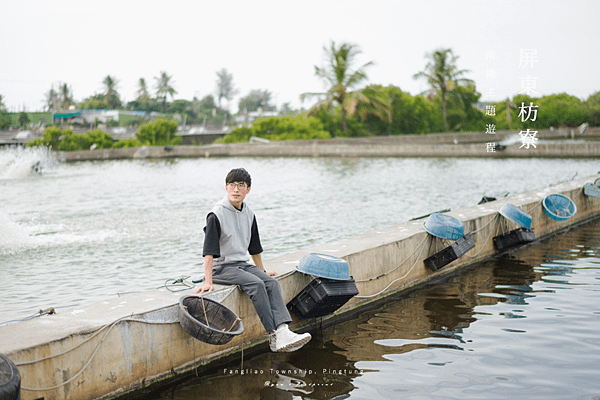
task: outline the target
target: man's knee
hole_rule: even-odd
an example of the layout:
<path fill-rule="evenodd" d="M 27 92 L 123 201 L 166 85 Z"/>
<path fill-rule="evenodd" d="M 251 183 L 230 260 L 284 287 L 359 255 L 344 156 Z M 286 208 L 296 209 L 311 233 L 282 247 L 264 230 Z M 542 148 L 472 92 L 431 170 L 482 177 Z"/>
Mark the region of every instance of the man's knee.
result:
<path fill-rule="evenodd" d="M 275 279 L 270 277 L 272 279 L 267 280 L 264 282 L 266 290 L 267 290 L 270 292 L 274 289 L 278 291 L 282 290 L 280 288 L 280 286 L 278 280 Z"/>
<path fill-rule="evenodd" d="M 265 282 L 259 279 L 252 279 L 254 280 L 249 280 L 245 282 L 242 286 L 242 287 L 247 293 L 251 295 L 258 292 L 265 291 L 266 291 L 266 287 Z"/>

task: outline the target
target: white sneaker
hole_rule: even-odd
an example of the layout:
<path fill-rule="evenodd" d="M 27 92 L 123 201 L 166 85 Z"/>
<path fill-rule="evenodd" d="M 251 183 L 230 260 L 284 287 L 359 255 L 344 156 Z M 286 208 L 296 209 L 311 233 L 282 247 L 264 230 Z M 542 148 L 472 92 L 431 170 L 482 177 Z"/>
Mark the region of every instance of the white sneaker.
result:
<path fill-rule="evenodd" d="M 269 338 L 269 343 L 270 349 L 272 352 L 276 352 L 277 351 L 276 346 L 276 341 L 277 337 L 276 332 L 272 332 L 268 334 Z"/>
<path fill-rule="evenodd" d="M 281 324 L 275 332 L 269 335 L 269 341 L 270 347 L 273 352 L 291 352 L 299 349 L 311 340 L 311 336 L 309 333 L 297 334 L 289 330 L 287 324 Z"/>

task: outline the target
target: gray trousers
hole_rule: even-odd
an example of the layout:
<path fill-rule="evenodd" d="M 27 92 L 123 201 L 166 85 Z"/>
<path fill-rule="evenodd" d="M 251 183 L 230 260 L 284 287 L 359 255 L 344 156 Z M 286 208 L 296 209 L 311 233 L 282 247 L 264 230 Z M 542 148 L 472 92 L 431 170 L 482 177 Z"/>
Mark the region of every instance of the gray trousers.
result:
<path fill-rule="evenodd" d="M 254 265 L 244 262 L 234 262 L 236 263 L 223 264 L 213 267 L 213 282 L 218 284 L 235 285 L 239 285 L 244 292 L 248 294 L 261 321 L 267 332 L 272 332 L 276 330 L 276 327 L 283 323 L 290 323 L 292 320 L 282 296 L 281 289 L 278 281 Z"/>

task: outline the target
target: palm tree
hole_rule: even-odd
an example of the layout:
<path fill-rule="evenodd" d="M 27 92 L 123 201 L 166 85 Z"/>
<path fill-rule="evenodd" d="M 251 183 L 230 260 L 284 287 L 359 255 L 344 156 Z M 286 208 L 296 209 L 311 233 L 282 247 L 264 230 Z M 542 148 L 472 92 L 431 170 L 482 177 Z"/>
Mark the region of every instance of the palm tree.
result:
<path fill-rule="evenodd" d="M 472 79 L 461 78 L 461 76 L 470 71 L 466 70 L 459 70 L 455 64 L 458 56 L 454 55 L 451 49 L 439 49 L 426 55 L 429 60 L 424 71 L 418 73 L 413 76 L 414 79 L 425 78 L 431 86 L 429 93 L 431 97 L 438 93 L 441 93 L 443 119 L 445 130 L 448 131 L 446 107 L 447 103 L 447 94 L 457 95 L 454 90 L 457 85 L 474 83 Z"/>
<path fill-rule="evenodd" d="M 146 82 L 144 78 L 140 78 L 138 84 L 138 89 L 136 93 L 137 97 L 137 101 L 143 102 L 145 101 L 149 101 L 150 97 L 148 91 Z"/>
<path fill-rule="evenodd" d="M 229 101 L 238 93 L 238 90 L 234 87 L 233 82 L 233 75 L 227 71 L 228 70 L 224 68 L 216 72 L 218 78 L 216 83 L 217 87 L 216 91 L 218 102 L 219 108 L 221 108 L 221 103 L 222 99 Z"/>
<path fill-rule="evenodd" d="M 65 83 L 62 84 L 59 84 L 59 90 L 60 108 L 63 110 L 67 110 L 72 103 L 73 105 L 72 89 Z"/>
<path fill-rule="evenodd" d="M 44 100 L 46 104 L 47 108 L 48 111 L 53 113 L 59 110 L 60 108 L 60 104 L 59 93 L 54 89 L 54 85 L 53 83 L 50 90 L 45 94 L 45 98 Z"/>
<path fill-rule="evenodd" d="M 171 86 L 172 84 L 171 80 L 173 76 L 169 76 L 165 71 L 161 71 L 160 77 L 155 77 L 156 82 L 156 92 L 157 98 L 162 98 L 163 100 L 164 110 L 166 114 L 167 110 L 167 105 L 166 103 L 167 99 L 167 95 L 169 95 L 173 98 L 174 94 L 177 94 L 177 91 Z"/>
<path fill-rule="evenodd" d="M 105 99 L 110 108 L 113 109 L 119 107 L 121 102 L 119 98 L 119 95 L 116 90 L 118 83 L 117 79 L 108 75 L 107 75 L 102 82 L 105 87 Z"/>
<path fill-rule="evenodd" d="M 384 93 L 374 88 L 351 91 L 367 79 L 365 69 L 374 63 L 369 62 L 355 70 L 351 69 L 357 55 L 362 53 L 356 44 L 342 43 L 338 48 L 332 40 L 329 49 L 326 45 L 323 49 L 327 58 L 327 67 L 321 67 L 315 66 L 315 74 L 324 81 L 330 88 L 324 93 L 304 93 L 299 97 L 303 101 L 306 97 L 322 96 L 326 98 L 319 101 L 308 110 L 309 115 L 332 106 L 335 101 L 341 108 L 342 130 L 345 134 L 347 130 L 347 115 L 352 115 L 360 108 L 359 116 L 363 119 L 369 114 L 374 114 L 391 122 L 391 103 Z"/>

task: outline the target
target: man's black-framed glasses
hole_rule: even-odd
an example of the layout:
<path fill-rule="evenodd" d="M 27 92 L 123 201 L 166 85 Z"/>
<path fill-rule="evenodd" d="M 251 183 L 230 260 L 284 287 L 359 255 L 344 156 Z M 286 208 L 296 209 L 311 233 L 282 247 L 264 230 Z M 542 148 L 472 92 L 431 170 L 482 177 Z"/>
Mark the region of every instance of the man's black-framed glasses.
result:
<path fill-rule="evenodd" d="M 247 184 L 244 182 L 239 183 L 233 182 L 229 183 L 226 185 L 232 189 L 235 189 L 236 187 L 240 190 L 243 190 L 247 188 Z"/>

